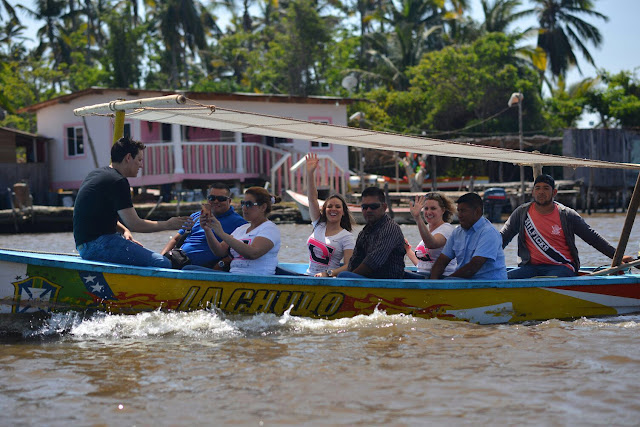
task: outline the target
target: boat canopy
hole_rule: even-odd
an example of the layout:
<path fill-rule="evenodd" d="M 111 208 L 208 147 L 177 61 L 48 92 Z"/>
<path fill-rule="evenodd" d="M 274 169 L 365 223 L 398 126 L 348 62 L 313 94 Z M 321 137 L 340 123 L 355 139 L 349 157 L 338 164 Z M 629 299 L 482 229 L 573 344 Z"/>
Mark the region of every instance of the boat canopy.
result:
<path fill-rule="evenodd" d="M 203 104 L 180 95 L 170 95 L 165 97 L 150 98 L 128 101 L 116 101 L 75 109 L 74 114 L 78 116 L 95 115 L 111 115 L 118 111 L 124 111 L 127 118 L 156 122 L 167 123 L 282 138 L 298 139 L 367 148 L 434 155 L 511 163 L 524 166 L 549 166 L 606 168 L 640 170 L 640 164 L 611 162 L 598 160 L 584 159 L 463 143 L 411 135 L 399 134 L 352 127 L 341 126 L 235 110 Z"/>

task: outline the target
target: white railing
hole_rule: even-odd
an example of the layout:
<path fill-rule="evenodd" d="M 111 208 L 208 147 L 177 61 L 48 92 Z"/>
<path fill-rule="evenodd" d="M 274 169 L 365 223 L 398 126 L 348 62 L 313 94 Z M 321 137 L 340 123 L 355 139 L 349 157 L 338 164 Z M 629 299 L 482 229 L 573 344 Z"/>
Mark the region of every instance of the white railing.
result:
<path fill-rule="evenodd" d="M 173 175 L 173 178 L 208 179 L 216 175 L 226 175 L 234 178 L 260 178 L 270 180 L 271 191 L 277 194 L 283 194 L 285 190 L 290 189 L 300 193 L 306 192 L 306 175 L 304 167 L 304 153 L 293 150 L 285 150 L 254 142 L 200 142 L 164 143 L 150 143 L 145 150 L 144 162 L 142 174 L 147 177 Z M 317 187 L 344 194 L 347 188 L 345 171 L 329 155 L 319 155 L 320 163 L 317 175 Z"/>
<path fill-rule="evenodd" d="M 346 177 L 344 169 L 331 157 L 327 155 L 318 155 L 319 165 L 316 174 L 316 187 L 319 189 L 328 189 L 333 193 L 338 193 L 344 196 L 347 188 Z M 307 185 L 307 178 L 304 157 L 303 157 L 289 168 L 291 189 L 299 193 L 306 193 Z"/>

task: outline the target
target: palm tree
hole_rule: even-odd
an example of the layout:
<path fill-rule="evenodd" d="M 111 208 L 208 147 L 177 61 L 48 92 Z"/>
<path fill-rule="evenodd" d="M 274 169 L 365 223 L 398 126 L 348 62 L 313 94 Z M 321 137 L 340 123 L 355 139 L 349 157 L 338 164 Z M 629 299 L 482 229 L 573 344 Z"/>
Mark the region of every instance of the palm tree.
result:
<path fill-rule="evenodd" d="M 369 35 L 370 42 L 374 48 L 370 49 L 367 53 L 378 60 L 383 71 L 391 81 L 393 86 L 400 90 L 408 88 L 408 80 L 404 73 L 406 69 L 417 64 L 425 52 L 441 47 L 441 41 L 429 39 L 435 32 L 442 29 L 443 11 L 441 7 L 444 3 L 440 0 L 403 0 L 399 2 L 388 2 L 388 16 L 386 20 L 393 29 L 390 34 L 374 33 Z"/>
<path fill-rule="evenodd" d="M 1 0 L 0 5 L 3 7 L 0 7 L 0 21 L 4 20 L 2 10 L 3 8 L 6 14 L 7 14 L 8 18 L 9 21 L 14 20 L 16 20 L 19 25 L 19 21 L 16 14 L 15 10 L 12 5 L 7 1 L 9 0 Z"/>
<path fill-rule="evenodd" d="M 494 32 L 500 32 L 507 33 L 507 28 L 517 20 L 527 14 L 526 10 L 519 12 L 515 10 L 520 7 L 523 1 L 519 0 L 481 0 L 481 3 L 485 19 L 481 26 L 482 30 L 487 33 Z"/>
<path fill-rule="evenodd" d="M 52 67 L 56 68 L 65 63 L 70 64 L 71 49 L 69 42 L 67 29 L 62 18 L 66 9 L 66 4 L 65 0 L 35 0 L 33 10 L 23 5 L 17 6 L 24 10 L 33 18 L 37 21 L 44 21 L 44 25 L 38 29 L 37 35 L 41 41 L 35 51 L 35 55 L 42 55 L 48 51 L 53 60 Z M 61 82 L 53 82 L 59 85 Z"/>
<path fill-rule="evenodd" d="M 198 0 L 168 0 L 156 3 L 156 8 L 152 13 L 151 20 L 155 19 L 164 44 L 165 53 L 168 57 L 168 64 L 164 64 L 164 68 L 168 68 L 169 84 L 172 88 L 189 85 L 188 50 L 193 57 L 200 49 L 206 49 L 206 29 L 203 23 L 208 14 Z"/>
<path fill-rule="evenodd" d="M 608 17 L 594 10 L 593 0 L 530 0 L 536 5 L 531 9 L 523 13 L 530 14 L 535 14 L 540 25 L 537 44 L 541 48 L 546 52 L 548 60 L 548 66 L 552 76 L 564 75 L 571 66 L 577 66 L 581 73 L 575 52 L 576 48 L 590 64 L 594 65 L 594 61 L 585 43 L 590 41 L 596 48 L 602 44 L 602 36 L 597 27 L 583 20 L 581 16 L 593 17 L 608 21 Z"/>

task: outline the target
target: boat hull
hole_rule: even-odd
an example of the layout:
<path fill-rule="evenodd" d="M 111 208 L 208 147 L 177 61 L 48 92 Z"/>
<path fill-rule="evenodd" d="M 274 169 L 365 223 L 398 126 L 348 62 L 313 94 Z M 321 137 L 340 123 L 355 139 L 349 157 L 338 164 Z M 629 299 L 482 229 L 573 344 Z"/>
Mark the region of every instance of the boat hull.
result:
<path fill-rule="evenodd" d="M 70 255 L 45 254 L 0 250 L 0 315 L 4 318 L 32 313 L 37 314 L 72 311 L 101 311 L 118 314 L 132 314 L 156 310 L 188 311 L 202 309 L 217 309 L 229 314 L 286 313 L 303 317 L 333 319 L 372 314 L 376 309 L 391 314 L 404 314 L 418 317 L 465 321 L 482 324 L 515 323 L 527 321 L 627 314 L 640 312 L 640 276 L 632 274 L 617 276 L 567 278 L 546 278 L 499 282 L 451 280 L 438 281 L 409 279 L 405 280 L 334 279 L 291 275 L 253 276 L 215 272 L 181 271 L 90 262 Z M 288 269 L 302 271 L 305 266 L 297 264 L 284 264 Z"/>

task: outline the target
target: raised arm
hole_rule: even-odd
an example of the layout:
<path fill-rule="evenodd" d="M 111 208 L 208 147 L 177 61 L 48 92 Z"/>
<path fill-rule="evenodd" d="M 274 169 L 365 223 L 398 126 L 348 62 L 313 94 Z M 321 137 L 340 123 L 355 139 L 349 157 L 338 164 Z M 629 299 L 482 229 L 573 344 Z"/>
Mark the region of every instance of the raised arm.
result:
<path fill-rule="evenodd" d="M 413 204 L 410 208 L 410 212 L 418 227 L 420 235 L 426 248 L 433 249 L 443 247 L 446 243 L 446 238 L 441 234 L 433 235 L 429 230 L 425 222 L 420 215 L 426 204 L 426 198 L 423 196 L 416 197 Z"/>
<path fill-rule="evenodd" d="M 319 162 L 317 154 L 309 153 L 305 158 L 306 162 L 307 182 L 307 192 L 309 207 L 309 213 L 312 221 L 319 219 L 321 214 L 318 199 L 318 194 L 316 186 L 315 175 Z"/>

